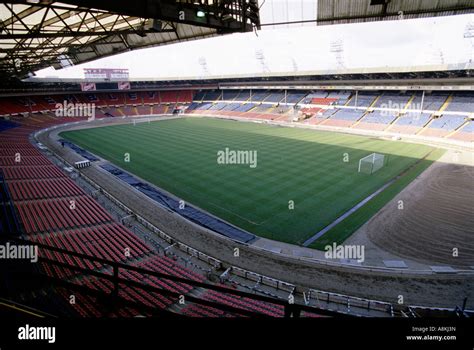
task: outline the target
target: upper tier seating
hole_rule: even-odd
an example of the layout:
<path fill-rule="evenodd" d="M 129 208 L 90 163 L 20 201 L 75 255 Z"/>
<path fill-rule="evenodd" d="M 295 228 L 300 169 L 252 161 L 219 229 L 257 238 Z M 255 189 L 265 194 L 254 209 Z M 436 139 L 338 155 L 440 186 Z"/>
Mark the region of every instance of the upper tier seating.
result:
<path fill-rule="evenodd" d="M 159 103 L 160 101 L 159 97 L 159 93 L 155 91 L 147 91 L 141 93 L 141 97 L 144 104 L 152 104 Z"/>
<path fill-rule="evenodd" d="M 137 92 L 128 92 L 130 93 L 126 93 L 126 95 L 127 101 L 132 103 L 135 104 L 142 103 L 139 100 Z"/>
<path fill-rule="evenodd" d="M 331 91 L 330 93 L 329 91 L 327 98 L 331 99 L 335 99 L 335 103 L 333 104 L 341 105 L 345 105 L 351 95 L 351 93 L 347 91 Z"/>
<path fill-rule="evenodd" d="M 423 101 L 423 106 L 421 105 L 422 99 L 422 93 L 417 93 L 414 98 L 409 105 L 407 109 L 412 109 L 419 110 L 423 109 L 425 111 L 438 111 L 442 106 L 447 99 L 449 94 L 435 93 L 429 94 L 425 94 Z"/>
<path fill-rule="evenodd" d="M 206 91 L 198 91 L 194 96 L 193 101 L 195 101 L 199 102 L 203 101 L 204 96 L 205 98 Z"/>
<path fill-rule="evenodd" d="M 307 94 L 306 92 L 300 91 L 288 91 L 287 94 L 286 99 L 286 103 L 293 104 L 299 103 Z M 284 100 L 281 102 L 285 102 Z"/>
<path fill-rule="evenodd" d="M 467 95 L 462 95 L 456 96 L 455 94 L 447 106 L 448 107 L 444 110 L 446 111 L 467 112 L 474 112 L 474 95 L 469 94 L 469 95 L 465 94 Z"/>
<path fill-rule="evenodd" d="M 366 107 L 368 107 L 372 105 L 372 104 L 375 100 L 380 94 L 375 92 L 358 92 L 357 97 L 354 93 L 353 95 L 347 106 Z"/>
<path fill-rule="evenodd" d="M 203 96 L 203 101 L 213 101 L 220 100 L 221 98 L 222 92 L 217 90 L 213 91 L 208 91 L 206 92 L 204 98 Z"/>
<path fill-rule="evenodd" d="M 402 110 L 405 107 L 412 96 L 411 94 L 400 94 L 388 93 L 384 93 L 376 102 L 372 107 L 385 108 L 389 108 Z"/>
<path fill-rule="evenodd" d="M 177 101 L 177 102 L 182 103 L 191 103 L 193 99 L 193 91 L 189 90 L 181 90 L 180 92 L 179 90 L 179 95 Z"/>
<path fill-rule="evenodd" d="M 238 90 L 223 90 L 222 93 L 222 98 L 220 99 L 227 101 L 233 101 L 238 96 L 239 96 L 240 91 Z"/>
<path fill-rule="evenodd" d="M 174 91 L 161 91 L 160 93 L 159 91 L 160 101 L 162 103 L 176 103 L 178 100 L 178 93 L 180 92 Z"/>
<path fill-rule="evenodd" d="M 309 104 L 315 98 L 320 98 L 322 99 L 327 98 L 327 97 L 329 93 L 326 91 L 314 91 L 316 92 L 312 92 L 306 96 L 302 102 L 304 104 Z"/>
<path fill-rule="evenodd" d="M 264 90 L 252 90 L 252 93 L 250 98 L 252 102 L 261 102 L 265 100 L 269 95 L 269 92 Z"/>
<path fill-rule="evenodd" d="M 264 100 L 264 102 L 271 102 L 276 103 L 280 102 L 284 99 L 285 95 L 285 93 L 283 92 L 271 92 Z"/>
<path fill-rule="evenodd" d="M 235 101 L 248 101 L 250 98 L 250 90 L 243 90 L 239 92 L 238 96 L 236 96 Z"/>

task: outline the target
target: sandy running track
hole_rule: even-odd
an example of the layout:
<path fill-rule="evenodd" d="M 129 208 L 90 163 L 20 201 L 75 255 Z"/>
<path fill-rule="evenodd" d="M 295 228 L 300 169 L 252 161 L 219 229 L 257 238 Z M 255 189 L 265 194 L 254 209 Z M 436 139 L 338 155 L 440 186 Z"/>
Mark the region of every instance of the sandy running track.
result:
<path fill-rule="evenodd" d="M 362 228 L 373 243 L 380 248 L 396 255 L 406 258 L 435 265 L 450 265 L 467 268 L 474 265 L 474 156 L 472 152 L 462 152 L 448 151 L 440 160 L 433 165 L 399 194 L 395 199 L 390 202 Z M 403 200 L 403 210 L 398 209 L 399 200 Z M 458 248 L 458 257 L 453 256 L 453 248 Z"/>

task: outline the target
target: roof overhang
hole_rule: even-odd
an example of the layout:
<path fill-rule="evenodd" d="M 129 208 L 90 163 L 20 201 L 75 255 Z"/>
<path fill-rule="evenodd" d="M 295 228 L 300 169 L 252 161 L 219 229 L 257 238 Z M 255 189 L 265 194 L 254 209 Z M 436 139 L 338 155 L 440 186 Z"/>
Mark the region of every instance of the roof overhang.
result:
<path fill-rule="evenodd" d="M 60 68 L 139 48 L 163 45 L 214 36 L 227 33 L 251 31 L 259 26 L 259 9 L 256 0 L 200 1 L 158 0 L 116 0 L 112 1 L 70 0 L 59 1 L 49 0 L 12 0 L 0 3 L 0 76 L 7 77 L 15 76 L 21 78 L 34 71 L 51 66 Z M 204 15 L 199 17 L 197 11 Z"/>

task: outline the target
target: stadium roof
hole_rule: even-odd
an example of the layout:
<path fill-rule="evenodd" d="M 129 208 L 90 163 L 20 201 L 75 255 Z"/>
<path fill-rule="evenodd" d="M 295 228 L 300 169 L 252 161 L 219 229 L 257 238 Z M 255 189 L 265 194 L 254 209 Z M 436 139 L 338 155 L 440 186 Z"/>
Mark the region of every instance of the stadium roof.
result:
<path fill-rule="evenodd" d="M 426 17 L 445 16 L 472 13 L 474 8 L 473 0 L 266 0 L 261 2 L 261 8 L 260 15 L 262 28 L 277 28 L 298 25 L 321 25 L 355 23 L 389 20 L 421 18 Z"/>
<path fill-rule="evenodd" d="M 15 75 L 20 77 L 30 72 L 49 66 L 59 68 L 138 48 L 162 45 L 189 40 L 208 37 L 227 32 L 248 31 L 259 25 L 257 2 L 253 0 L 245 0 L 245 18 L 240 17 L 243 12 L 238 8 L 240 1 L 232 0 L 223 3 L 210 0 L 195 1 L 175 0 L 133 0 L 96 1 L 90 0 L 17 0 L 0 3 L 0 75 Z M 205 13 L 204 17 L 197 15 L 198 9 Z"/>
<path fill-rule="evenodd" d="M 244 0 L 247 6 L 244 10 L 235 8 L 240 1 L 234 0 L 116 0 L 112 1 L 86 0 L 12 0 L 0 3 L 0 78 L 5 79 L 12 76 L 21 78 L 34 71 L 51 66 L 57 69 L 140 48 L 156 46 L 219 35 L 225 33 L 252 30 L 256 27 L 271 28 L 304 25 L 347 23 L 398 19 L 402 10 L 404 18 L 473 13 L 474 7 L 471 0 L 334 0 L 259 0 L 261 17 L 258 16 L 257 0 Z M 186 9 L 187 19 L 175 19 L 178 7 Z M 196 19 L 196 11 L 198 7 L 213 15 Z"/>
<path fill-rule="evenodd" d="M 473 0 L 339 0 L 335 1 L 331 0 L 318 0 L 318 11 L 317 20 L 318 24 L 329 24 L 356 23 L 381 20 L 395 20 L 401 18 L 406 19 L 463 14 L 472 13 L 473 7 Z"/>

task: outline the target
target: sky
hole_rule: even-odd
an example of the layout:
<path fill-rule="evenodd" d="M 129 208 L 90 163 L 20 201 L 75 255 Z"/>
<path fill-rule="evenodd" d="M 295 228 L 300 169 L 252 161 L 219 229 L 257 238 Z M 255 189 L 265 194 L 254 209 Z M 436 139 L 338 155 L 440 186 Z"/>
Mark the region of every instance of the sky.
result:
<path fill-rule="evenodd" d="M 36 72 L 37 77 L 84 78 L 83 68 L 129 68 L 130 79 L 166 79 L 205 78 L 223 76 L 250 76 L 265 73 L 334 73 L 343 70 L 365 70 L 386 71 L 396 67 L 419 67 L 415 70 L 432 65 L 464 65 L 473 62 L 474 48 L 474 38 L 465 38 L 465 32 L 469 23 L 474 24 L 474 14 L 453 16 L 350 24 L 317 26 L 310 24 L 294 27 L 267 28 L 257 33 L 241 33 L 133 51 L 124 53 L 56 71 L 51 68 Z M 306 1 L 298 1 L 302 5 L 289 12 L 277 6 L 275 11 L 266 13 L 267 18 L 262 17 L 262 23 L 276 22 L 297 19 L 302 8 L 311 9 Z M 316 16 L 310 12 L 301 12 L 299 19 Z"/>

